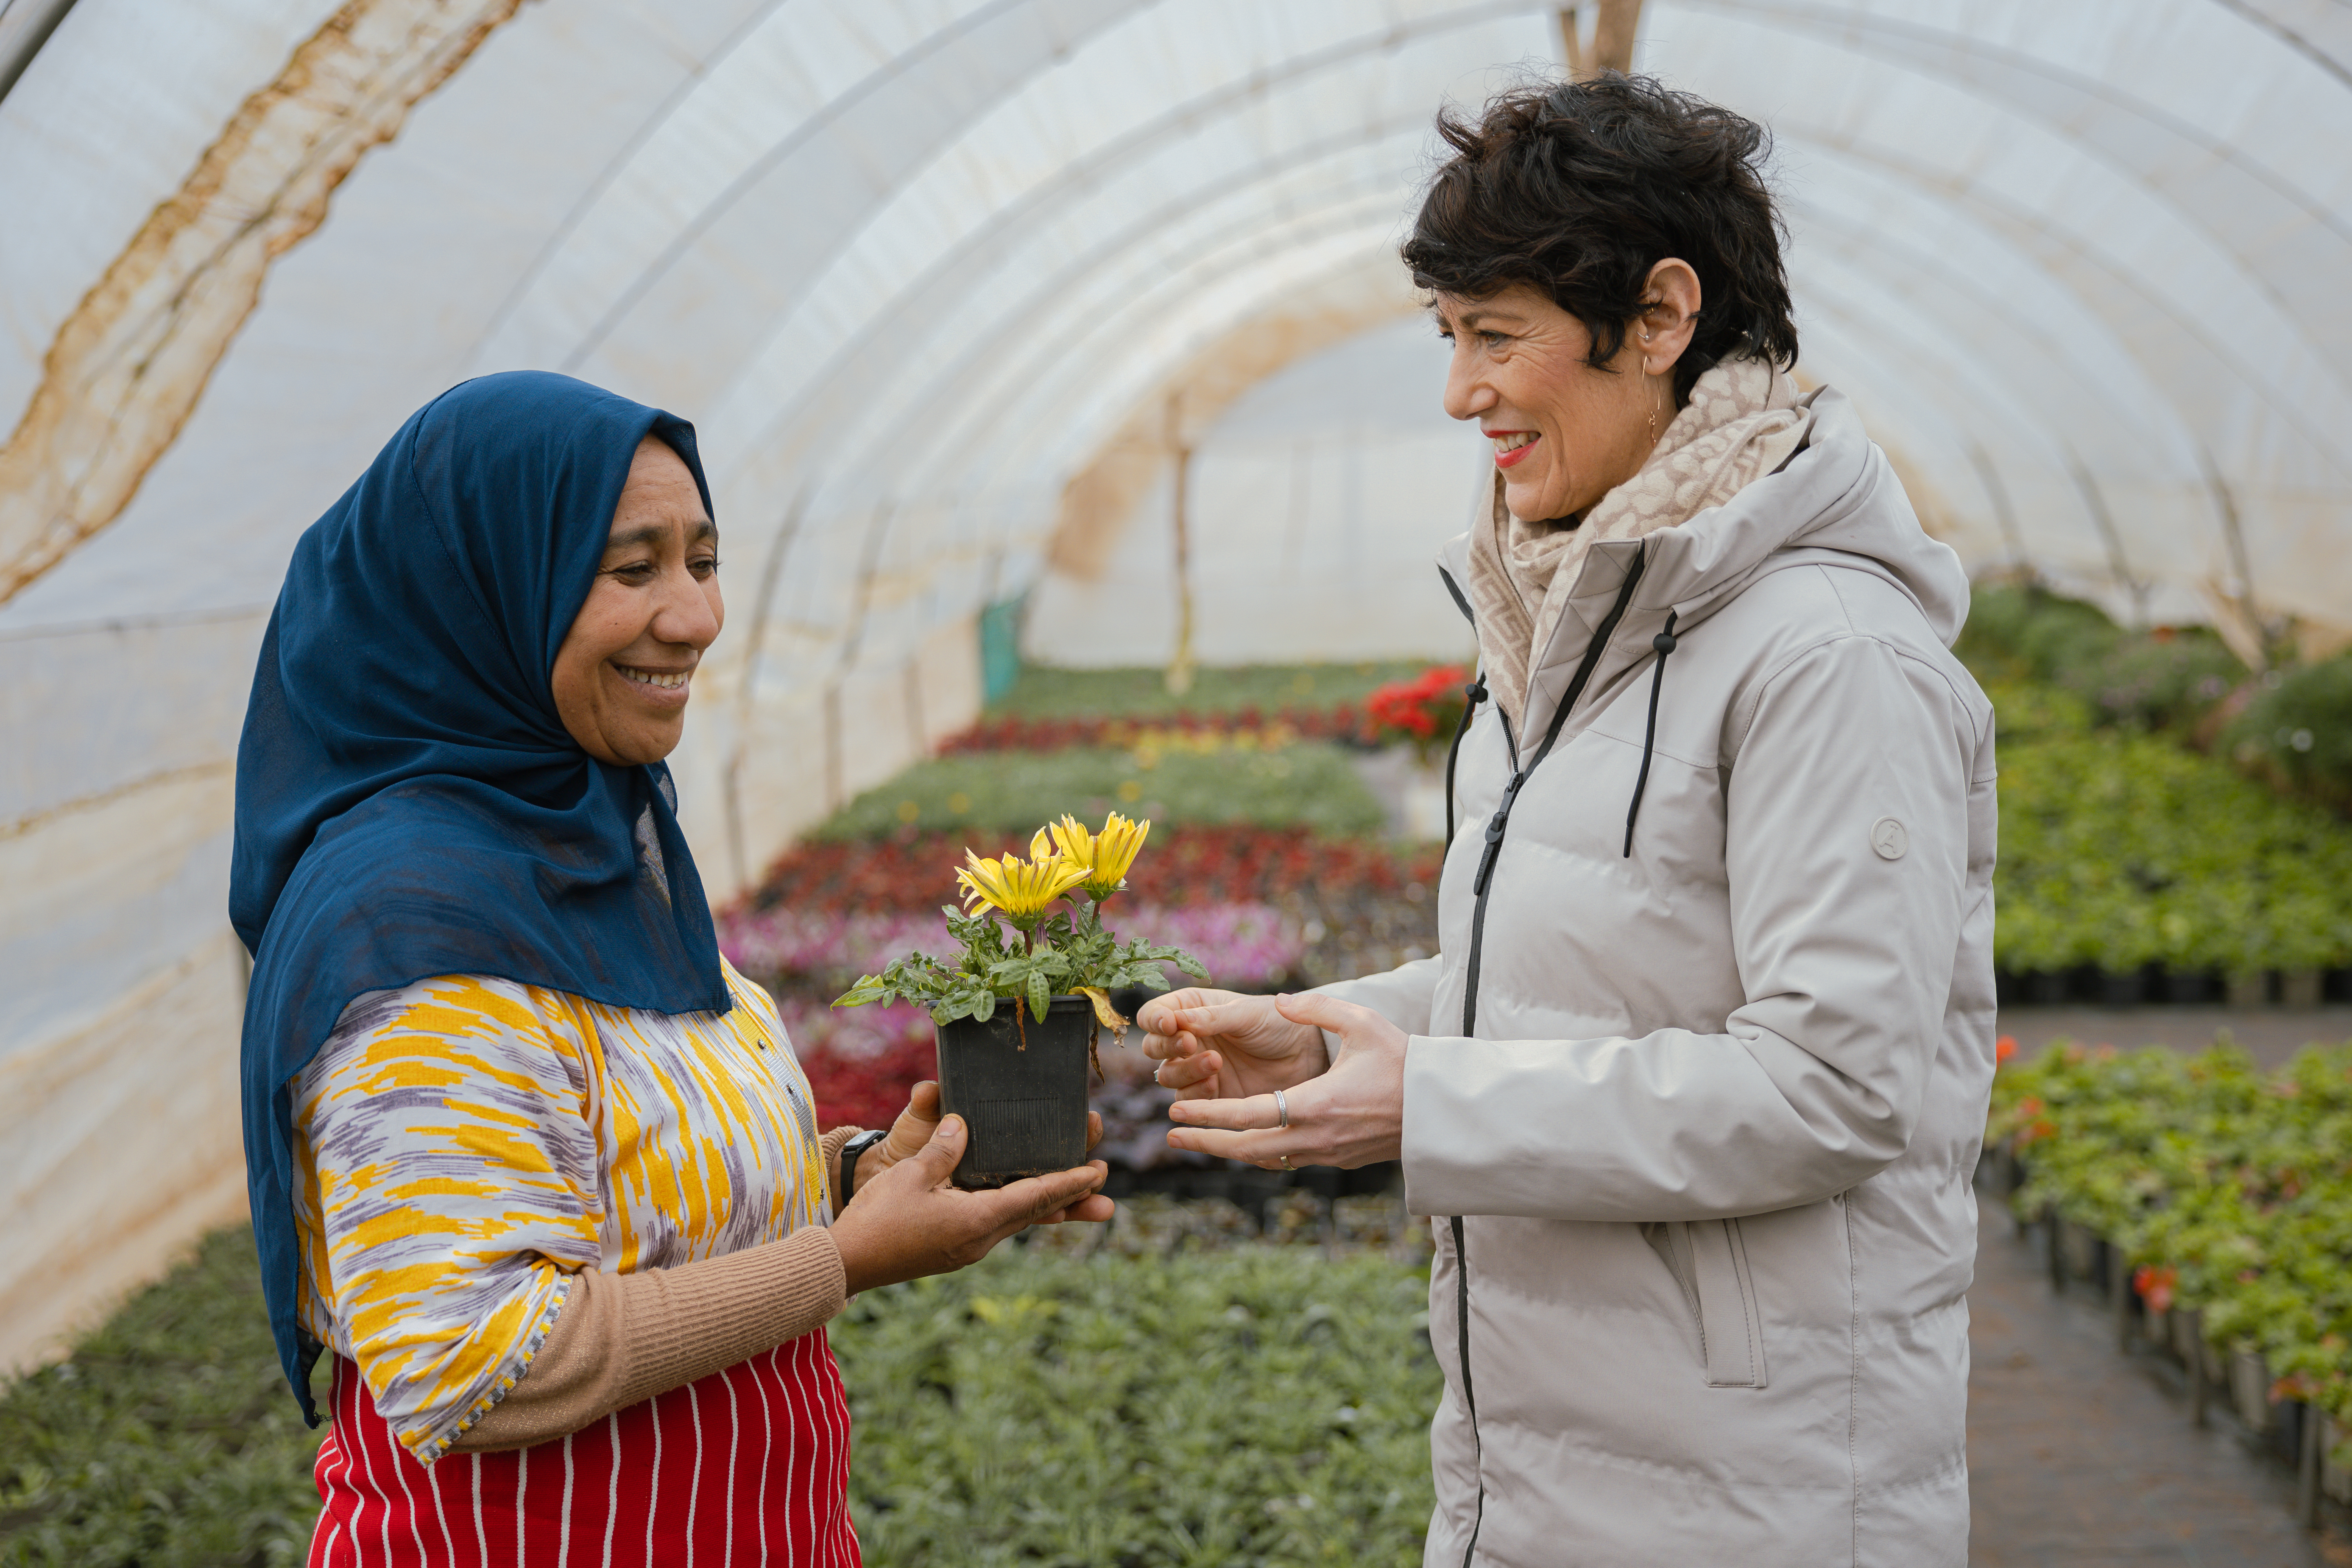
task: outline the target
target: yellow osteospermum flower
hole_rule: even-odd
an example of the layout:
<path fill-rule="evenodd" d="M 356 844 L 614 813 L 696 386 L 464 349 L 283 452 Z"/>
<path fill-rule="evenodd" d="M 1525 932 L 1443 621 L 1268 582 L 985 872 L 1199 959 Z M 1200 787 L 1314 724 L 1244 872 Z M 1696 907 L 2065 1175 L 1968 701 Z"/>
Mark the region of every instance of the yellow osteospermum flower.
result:
<path fill-rule="evenodd" d="M 1087 868 L 1086 888 L 1090 897 L 1099 901 L 1118 889 L 1148 836 L 1150 821 L 1134 822 L 1113 811 L 1100 833 L 1094 833 L 1067 815 L 1050 829 L 1064 858 Z"/>
<path fill-rule="evenodd" d="M 1087 868 L 1057 857 L 1032 862 L 1008 853 L 998 861 L 979 858 L 967 849 L 967 867 L 957 871 L 958 883 L 964 889 L 963 900 L 969 910 L 983 903 L 1000 910 L 1018 921 L 1033 921 L 1045 913 L 1055 901 L 1087 879 Z"/>

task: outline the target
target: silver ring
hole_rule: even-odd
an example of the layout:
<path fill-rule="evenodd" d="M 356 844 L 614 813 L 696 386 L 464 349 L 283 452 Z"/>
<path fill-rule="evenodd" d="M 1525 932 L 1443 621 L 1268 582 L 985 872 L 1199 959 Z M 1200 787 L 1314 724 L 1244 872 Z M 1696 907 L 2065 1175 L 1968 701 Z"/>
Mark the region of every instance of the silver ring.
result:
<path fill-rule="evenodd" d="M 1278 1130 L 1286 1130 L 1290 1124 L 1290 1118 L 1285 1091 L 1279 1089 L 1273 1092 L 1278 1117 Z"/>

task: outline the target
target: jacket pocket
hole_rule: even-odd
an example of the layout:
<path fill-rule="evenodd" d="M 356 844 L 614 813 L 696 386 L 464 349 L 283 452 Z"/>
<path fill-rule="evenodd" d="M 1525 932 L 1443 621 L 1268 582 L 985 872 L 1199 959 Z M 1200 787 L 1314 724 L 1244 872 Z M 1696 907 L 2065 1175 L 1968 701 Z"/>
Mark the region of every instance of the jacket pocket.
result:
<path fill-rule="evenodd" d="M 1707 1386 L 1763 1388 L 1769 1384 L 1762 1323 L 1748 1263 L 1741 1221 L 1731 1219 L 1643 1226 L 1643 1237 L 1671 1269 L 1698 1322 Z"/>

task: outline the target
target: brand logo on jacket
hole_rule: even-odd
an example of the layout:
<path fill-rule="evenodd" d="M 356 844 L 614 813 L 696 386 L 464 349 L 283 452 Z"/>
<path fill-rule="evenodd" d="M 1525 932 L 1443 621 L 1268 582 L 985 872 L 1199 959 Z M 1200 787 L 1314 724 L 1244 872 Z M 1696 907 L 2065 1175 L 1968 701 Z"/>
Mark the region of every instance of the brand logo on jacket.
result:
<path fill-rule="evenodd" d="M 1870 830 L 1870 845 L 1881 858 L 1890 861 L 1901 858 L 1907 849 L 1907 832 L 1899 821 L 1890 816 L 1882 816 L 1874 823 Z"/>

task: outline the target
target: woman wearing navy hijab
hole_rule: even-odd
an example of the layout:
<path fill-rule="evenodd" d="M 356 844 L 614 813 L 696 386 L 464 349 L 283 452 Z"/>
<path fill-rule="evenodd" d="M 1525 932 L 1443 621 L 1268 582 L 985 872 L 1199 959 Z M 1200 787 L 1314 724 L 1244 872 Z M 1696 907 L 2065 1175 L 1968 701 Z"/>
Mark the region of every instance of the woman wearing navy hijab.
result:
<path fill-rule="evenodd" d="M 770 998 L 721 959 L 664 760 L 678 741 L 697 666 L 722 626 L 715 521 L 688 424 L 563 376 L 523 372 L 468 381 L 421 409 L 298 545 L 263 646 L 239 754 L 231 916 L 255 960 L 242 1049 L 249 1192 L 268 1306 L 289 1381 L 310 1418 L 312 1364 L 331 1351 L 333 1431 L 320 1449 L 314 1564 L 730 1562 L 856 1564 L 846 1500 L 848 1415 L 823 1326 L 856 1290 L 965 1266 L 1028 1223 L 1108 1217 L 1100 1163 L 984 1194 L 949 1185 L 965 1132 L 922 1084 L 886 1140 L 817 1133 L 814 1104 Z"/>

